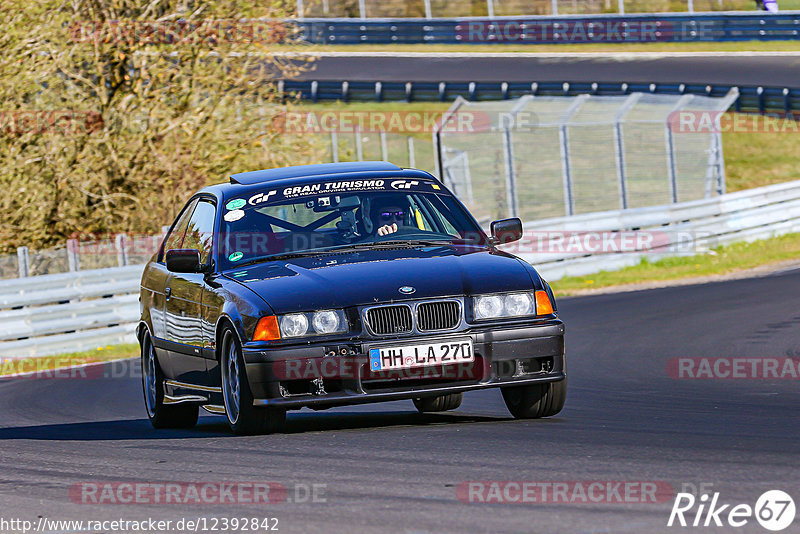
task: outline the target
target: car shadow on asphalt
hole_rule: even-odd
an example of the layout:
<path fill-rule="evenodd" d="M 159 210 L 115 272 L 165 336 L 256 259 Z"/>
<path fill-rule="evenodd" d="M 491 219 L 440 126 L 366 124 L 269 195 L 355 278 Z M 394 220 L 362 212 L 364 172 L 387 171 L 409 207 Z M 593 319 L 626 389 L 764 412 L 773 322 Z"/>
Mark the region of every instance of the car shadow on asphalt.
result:
<path fill-rule="evenodd" d="M 233 436 L 222 417 L 204 416 L 193 429 L 154 429 L 146 419 L 128 419 L 104 421 L 49 424 L 0 428 L 0 440 L 17 439 L 56 441 L 148 440 L 162 439 L 215 438 L 226 435 Z M 289 412 L 285 429 L 276 435 L 348 430 L 363 430 L 404 426 L 415 427 L 442 425 L 467 424 L 509 421 L 511 417 L 473 415 L 456 412 L 425 414 L 413 412 L 353 412 L 320 413 L 308 412 Z"/>

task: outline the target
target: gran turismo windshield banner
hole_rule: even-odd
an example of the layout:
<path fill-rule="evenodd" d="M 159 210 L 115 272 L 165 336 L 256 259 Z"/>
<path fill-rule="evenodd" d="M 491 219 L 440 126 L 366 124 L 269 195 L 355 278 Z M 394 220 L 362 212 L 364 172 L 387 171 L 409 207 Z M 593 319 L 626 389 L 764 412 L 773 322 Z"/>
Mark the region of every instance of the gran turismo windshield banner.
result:
<path fill-rule="evenodd" d="M 369 179 L 347 180 L 343 179 L 309 184 L 305 184 L 265 190 L 243 197 L 234 198 L 226 202 L 225 207 L 228 211 L 241 209 L 247 206 L 262 206 L 282 203 L 283 201 L 311 196 L 317 196 L 329 192 L 333 194 L 340 193 L 375 192 L 401 192 L 410 193 L 414 192 L 423 193 L 440 192 L 442 188 L 433 181 L 416 179 Z"/>

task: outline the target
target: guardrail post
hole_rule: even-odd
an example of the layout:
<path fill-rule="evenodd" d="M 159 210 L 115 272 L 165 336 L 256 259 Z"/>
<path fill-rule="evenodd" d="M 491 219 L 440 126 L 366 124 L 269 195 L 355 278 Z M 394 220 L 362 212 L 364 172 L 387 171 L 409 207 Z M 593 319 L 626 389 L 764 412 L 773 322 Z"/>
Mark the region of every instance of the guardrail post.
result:
<path fill-rule="evenodd" d="M 431 3 L 430 0 L 426 0 L 424 1 L 425 13 L 425 18 L 427 19 L 431 19 L 432 17 Z"/>
<path fill-rule="evenodd" d="M 297 0 L 296 6 L 297 8 L 297 14 L 298 18 L 302 19 L 304 16 L 304 5 L 303 0 Z"/>
<path fill-rule="evenodd" d="M 688 6 L 687 8 L 689 13 L 693 13 L 694 11 L 694 5 L 693 0 L 688 0 Z"/>
<path fill-rule="evenodd" d="M 619 14 L 624 14 L 625 12 L 625 0 L 618 0 L 618 10 Z"/>
<path fill-rule="evenodd" d="M 551 7 L 552 15 L 558 15 L 558 0 L 551 0 Z"/>
<path fill-rule="evenodd" d="M 27 246 L 17 247 L 18 264 L 19 274 L 19 278 L 24 278 L 30 276 L 29 251 Z"/>
<path fill-rule="evenodd" d="M 333 163 L 339 163 L 339 151 L 338 136 L 335 130 L 331 132 L 331 147 L 332 159 Z"/>
<path fill-rule="evenodd" d="M 359 0 L 359 14 L 361 19 L 366 19 L 366 7 L 365 0 Z"/>
<path fill-rule="evenodd" d="M 117 254 L 117 261 L 119 266 L 123 267 L 128 265 L 127 239 L 127 235 L 123 233 L 115 235 L 115 246 Z"/>
<path fill-rule="evenodd" d="M 67 252 L 69 271 L 71 272 L 75 272 L 80 270 L 79 252 L 79 245 L 77 239 L 67 239 Z"/>
<path fill-rule="evenodd" d="M 407 139 L 408 145 L 408 159 L 410 168 L 415 168 L 416 166 L 415 158 L 414 139 L 410 135 Z"/>
<path fill-rule="evenodd" d="M 493 0 L 486 0 L 488 17 L 490 18 L 494 18 L 495 16 L 494 8 L 494 4 Z"/>

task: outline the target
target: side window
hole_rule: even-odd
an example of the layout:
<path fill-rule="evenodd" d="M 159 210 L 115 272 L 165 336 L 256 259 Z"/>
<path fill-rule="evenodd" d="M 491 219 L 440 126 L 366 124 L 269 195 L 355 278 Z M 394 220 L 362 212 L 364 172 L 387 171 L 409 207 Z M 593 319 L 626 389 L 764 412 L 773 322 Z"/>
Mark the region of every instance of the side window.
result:
<path fill-rule="evenodd" d="M 208 263 L 211 256 L 216 209 L 214 204 L 205 200 L 200 200 L 197 205 L 189 221 L 185 236 L 181 248 L 188 249 L 196 249 L 201 252 L 201 263 Z"/>
<path fill-rule="evenodd" d="M 180 249 L 184 238 L 191 214 L 192 214 L 198 201 L 194 200 L 184 208 L 165 240 L 162 254 L 159 258 L 159 263 L 164 261 L 163 257 L 167 250 L 176 249 Z"/>

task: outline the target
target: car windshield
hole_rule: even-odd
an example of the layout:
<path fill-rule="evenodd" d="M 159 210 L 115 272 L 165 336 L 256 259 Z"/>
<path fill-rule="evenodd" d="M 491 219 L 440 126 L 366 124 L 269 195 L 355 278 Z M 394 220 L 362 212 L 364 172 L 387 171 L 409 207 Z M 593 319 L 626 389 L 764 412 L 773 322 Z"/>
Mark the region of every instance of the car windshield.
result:
<path fill-rule="evenodd" d="M 219 254 L 222 269 L 234 268 L 249 263 L 294 256 L 322 254 L 329 251 L 404 246 L 446 246 L 454 243 L 481 246 L 487 244 L 486 236 L 460 204 L 435 182 L 419 180 L 346 180 L 306 184 L 276 189 L 266 187 L 225 201 L 223 208 Z"/>

